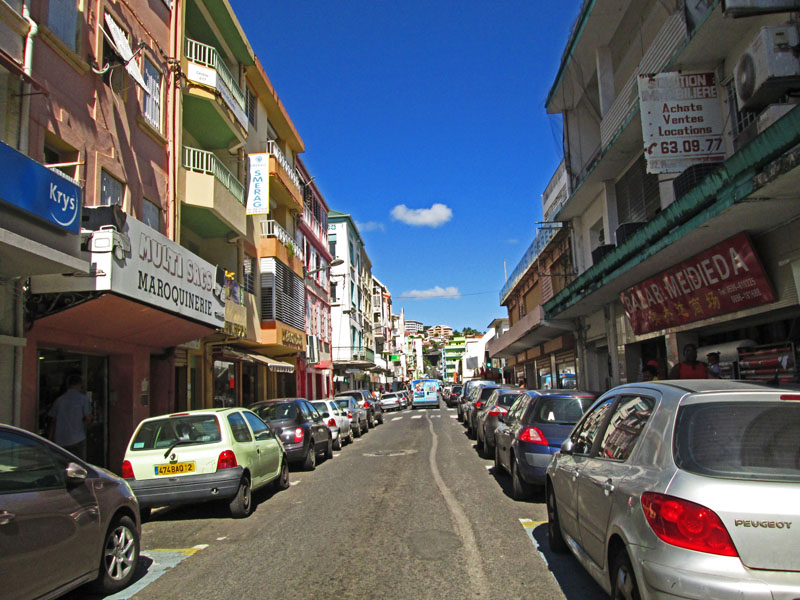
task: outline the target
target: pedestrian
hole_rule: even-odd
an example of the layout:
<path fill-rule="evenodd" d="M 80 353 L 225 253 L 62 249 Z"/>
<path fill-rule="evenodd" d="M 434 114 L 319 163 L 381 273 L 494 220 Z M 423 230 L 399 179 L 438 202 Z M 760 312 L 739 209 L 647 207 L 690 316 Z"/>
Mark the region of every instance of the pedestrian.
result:
<path fill-rule="evenodd" d="M 708 374 L 709 378 L 720 379 L 721 377 L 721 367 L 719 363 L 720 353 L 713 351 L 707 354 Z"/>
<path fill-rule="evenodd" d="M 643 366 L 642 371 L 642 381 L 657 381 L 660 379 L 658 375 L 658 363 L 654 360 L 650 360 Z"/>
<path fill-rule="evenodd" d="M 671 368 L 670 375 L 670 379 L 708 379 L 708 372 L 706 363 L 697 360 L 697 345 L 690 343 L 684 346 L 684 360 L 679 362 Z"/>
<path fill-rule="evenodd" d="M 92 415 L 90 402 L 87 396 L 82 391 L 83 382 L 81 376 L 75 373 L 68 375 L 66 383 L 67 389 L 62 395 L 57 398 L 48 412 L 48 416 L 51 420 L 48 433 L 51 440 L 82 459 L 86 461 L 86 427 L 91 421 Z"/>

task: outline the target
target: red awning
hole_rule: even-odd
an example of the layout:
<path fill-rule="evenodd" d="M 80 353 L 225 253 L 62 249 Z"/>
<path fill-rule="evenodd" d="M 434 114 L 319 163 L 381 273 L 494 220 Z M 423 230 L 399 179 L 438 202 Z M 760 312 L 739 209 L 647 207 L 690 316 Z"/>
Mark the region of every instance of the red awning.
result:
<path fill-rule="evenodd" d="M 330 368 L 331 362 L 330 360 L 324 360 L 314 365 L 315 370 L 316 369 L 320 369 L 321 370 Z"/>

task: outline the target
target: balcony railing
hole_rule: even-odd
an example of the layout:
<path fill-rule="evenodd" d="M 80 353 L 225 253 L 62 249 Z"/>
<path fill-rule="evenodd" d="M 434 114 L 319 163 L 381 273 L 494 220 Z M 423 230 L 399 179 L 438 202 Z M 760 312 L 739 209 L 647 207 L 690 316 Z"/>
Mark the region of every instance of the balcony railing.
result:
<path fill-rule="evenodd" d="M 283 152 L 274 140 L 269 140 L 267 143 L 267 152 L 274 157 L 298 189 L 301 189 L 301 185 L 300 180 L 295 170 L 291 165 Z"/>
<path fill-rule="evenodd" d="M 219 77 L 231 93 L 232 96 L 242 109 L 246 109 L 246 102 L 244 94 L 228 68 L 219 56 L 217 51 L 214 47 L 187 38 L 186 43 L 186 55 L 188 60 L 207 67 L 215 69 Z"/>
<path fill-rule="evenodd" d="M 304 258 L 301 246 L 293 240 L 289 234 L 276 220 L 265 219 L 260 222 L 260 237 L 274 237 L 292 253 L 302 261 Z"/>
<path fill-rule="evenodd" d="M 511 291 L 517 284 L 528 269 L 534 262 L 554 236 L 558 229 L 553 227 L 544 227 L 539 229 L 538 233 L 522 258 L 511 274 L 500 293 L 500 300 L 501 304 Z"/>
<path fill-rule="evenodd" d="M 245 187 L 227 167 L 211 152 L 189 147 L 184 147 L 184 159 L 183 164 L 184 168 L 192 171 L 199 172 L 214 176 L 241 204 L 246 205 L 246 196 Z"/>

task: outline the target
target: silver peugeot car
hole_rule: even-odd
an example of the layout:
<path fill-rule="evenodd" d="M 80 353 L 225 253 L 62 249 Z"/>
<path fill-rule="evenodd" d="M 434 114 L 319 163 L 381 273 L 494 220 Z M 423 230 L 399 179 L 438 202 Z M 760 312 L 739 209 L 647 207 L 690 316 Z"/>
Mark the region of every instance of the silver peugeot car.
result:
<path fill-rule="evenodd" d="M 614 598 L 770 599 L 793 600 L 800 597 L 800 394 L 796 392 L 725 380 L 677 380 L 620 385 L 601 396 L 575 427 L 547 468 L 546 491 L 549 542 L 554 552 L 570 550 L 591 575 Z"/>

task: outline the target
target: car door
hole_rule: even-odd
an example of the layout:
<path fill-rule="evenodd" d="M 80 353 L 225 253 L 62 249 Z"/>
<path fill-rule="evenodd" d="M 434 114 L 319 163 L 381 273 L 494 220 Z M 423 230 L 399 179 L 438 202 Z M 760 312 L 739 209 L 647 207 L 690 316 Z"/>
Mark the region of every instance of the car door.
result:
<path fill-rule="evenodd" d="M 303 400 L 303 410 L 304 416 L 308 419 L 311 430 L 312 437 L 314 440 L 317 450 L 326 447 L 330 436 L 328 429 L 319 412 L 309 403 Z"/>
<path fill-rule="evenodd" d="M 276 437 L 270 428 L 256 415 L 248 410 L 242 413 L 251 429 L 260 459 L 263 471 L 264 478 L 270 480 L 279 473 L 281 452 L 280 445 Z"/>
<path fill-rule="evenodd" d="M 2 430 L 0 434 L 0 570 L 3 588 L 16 597 L 37 597 L 97 569 L 100 545 L 105 532 L 101 531 L 100 514 L 93 487 L 95 479 L 92 475 L 81 481 L 68 481 L 65 472 L 70 459 L 40 440 L 18 432 Z"/>
<path fill-rule="evenodd" d="M 579 543 L 581 538 L 578 523 L 578 476 L 583 466 L 588 459 L 594 445 L 595 439 L 609 417 L 617 396 L 612 395 L 604 398 L 589 411 L 577 425 L 570 436 L 572 447 L 571 452 L 559 452 L 552 464 L 551 478 L 552 486 L 555 496 L 561 528 L 568 535 Z"/>
<path fill-rule="evenodd" d="M 602 568 L 605 560 L 606 531 L 617 488 L 631 468 L 627 460 L 655 406 L 655 399 L 650 396 L 635 394 L 625 394 L 620 396 L 606 425 L 596 439 L 590 456 L 585 462 L 578 475 L 577 506 L 581 544 L 590 558 Z"/>
<path fill-rule="evenodd" d="M 501 427 L 499 425 L 496 434 L 496 442 L 498 450 L 498 454 L 502 466 L 510 471 L 511 467 L 509 458 L 510 452 L 515 436 L 515 432 L 518 428 L 518 424 L 525 407 L 527 407 L 529 396 L 523 395 L 517 400 L 513 404 Z"/>
<path fill-rule="evenodd" d="M 233 450 L 237 458 L 238 463 L 250 471 L 251 477 L 251 487 L 258 487 L 261 483 L 265 476 L 265 471 L 260 450 L 256 444 L 250 429 L 240 411 L 228 413 L 227 419 L 235 442 Z"/>

